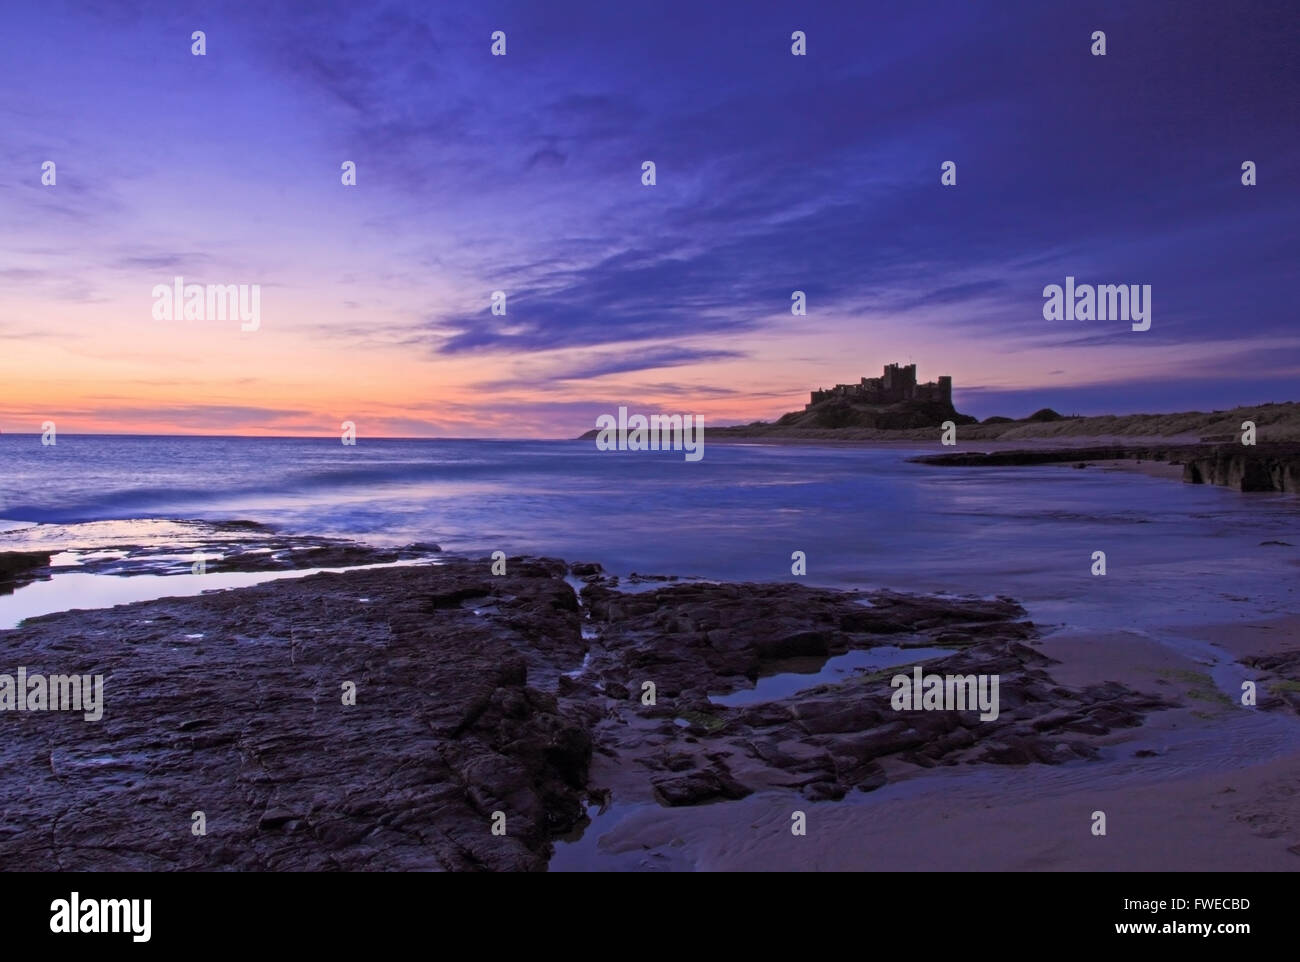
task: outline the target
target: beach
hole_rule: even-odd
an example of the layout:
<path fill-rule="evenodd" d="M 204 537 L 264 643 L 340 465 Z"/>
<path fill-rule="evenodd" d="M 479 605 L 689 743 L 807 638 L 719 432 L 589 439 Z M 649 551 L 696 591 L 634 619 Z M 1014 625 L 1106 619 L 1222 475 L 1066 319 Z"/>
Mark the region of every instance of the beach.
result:
<path fill-rule="evenodd" d="M 10 827 L 0 846 L 8 866 L 151 868 L 506 870 L 1174 869 L 1293 868 L 1300 848 L 1300 803 L 1290 788 L 1300 761 L 1296 499 L 1189 484 L 1133 463 L 965 468 L 910 464 L 918 448 L 718 445 L 701 462 L 592 454 L 577 442 L 393 442 L 357 472 L 335 452 L 294 442 L 192 440 L 175 449 L 198 462 L 218 443 L 261 473 L 194 492 L 186 505 L 109 476 L 91 503 L 72 477 L 4 504 L 0 551 L 30 553 L 0 589 L 0 636 L 13 670 L 103 676 L 103 718 L 92 723 L 70 712 L 4 713 L 12 732 L 0 757 Z M 914 673 L 1000 678 L 1000 712 L 895 709 L 893 678 Z M 301 471 L 305 453 L 320 464 L 314 478 L 276 473 Z M 1257 683 L 1256 704 L 1241 705 L 1242 681 Z M 1095 574 L 1094 550 L 1106 551 L 1108 571 Z M 1094 812 L 1106 814 L 1106 835 L 1093 835 Z"/>

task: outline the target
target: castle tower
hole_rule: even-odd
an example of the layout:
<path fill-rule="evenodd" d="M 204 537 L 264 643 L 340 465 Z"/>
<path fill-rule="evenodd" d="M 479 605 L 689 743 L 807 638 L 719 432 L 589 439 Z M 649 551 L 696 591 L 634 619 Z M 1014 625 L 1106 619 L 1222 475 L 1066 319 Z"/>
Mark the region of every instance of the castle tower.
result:
<path fill-rule="evenodd" d="M 898 390 L 899 384 L 899 368 L 897 364 L 892 363 L 884 366 L 881 381 L 881 388 L 887 395 L 891 395 Z"/>
<path fill-rule="evenodd" d="M 891 402 L 912 399 L 916 396 L 916 364 L 902 366 L 895 364 L 889 364 L 884 367 L 881 382 L 882 389 L 886 400 Z"/>
<path fill-rule="evenodd" d="M 916 365 L 914 363 L 901 367 L 899 371 L 901 383 L 902 397 L 905 400 L 910 400 L 916 398 L 917 390 Z"/>

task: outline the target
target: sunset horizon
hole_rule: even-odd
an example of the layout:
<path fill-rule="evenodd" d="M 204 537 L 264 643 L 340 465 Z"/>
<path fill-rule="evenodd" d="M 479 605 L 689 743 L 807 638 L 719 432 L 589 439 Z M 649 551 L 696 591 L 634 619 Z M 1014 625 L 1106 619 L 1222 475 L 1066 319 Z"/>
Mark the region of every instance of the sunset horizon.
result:
<path fill-rule="evenodd" d="M 341 951 L 428 942 L 457 873 L 869 873 L 884 951 L 909 949 L 934 928 L 1047 944 L 1177 934 L 1241 951 L 1284 931 L 1282 885 L 1300 864 L 1300 8 L 1295 0 L 984 0 L 596 3 L 589 0 L 286 0 L 47 0 L 0 11 L 0 18 L 0 513 L 0 866 L 16 879 L 4 919 L 14 936 L 92 949 L 131 944 Z M 618 932 L 642 932 L 602 881 Z"/>
<path fill-rule="evenodd" d="M 0 50 L 39 98 L 40 111 L 0 98 L 7 119 L 0 272 L 0 431 L 52 420 L 65 432 L 329 435 L 345 419 L 370 437 L 565 437 L 621 403 L 698 413 L 717 425 L 766 420 L 801 406 L 808 390 L 870 374 L 894 359 L 954 377 L 957 408 L 980 418 L 1051 407 L 1086 414 L 1223 408 L 1293 398 L 1300 357 L 1290 282 L 1275 267 L 1300 252 L 1300 170 L 1287 142 L 1297 89 L 1276 83 L 1288 45 L 1267 14 L 1242 19 L 1201 3 L 1197 20 L 1170 18 L 1162 5 L 1110 15 L 1133 21 L 1121 47 L 1097 58 L 1072 38 L 1095 27 L 1088 14 L 1020 4 L 996 16 L 948 4 L 943 20 L 898 10 L 849 27 L 836 4 L 808 11 L 803 23 L 816 57 L 790 57 L 786 16 L 768 10 L 737 21 L 686 3 L 669 20 L 650 12 L 590 13 L 580 34 L 536 10 L 508 5 L 467 15 L 359 8 L 337 15 L 226 10 L 204 29 L 199 12 L 76 9 L 73 31 L 51 11 L 17 10 Z M 1148 331 L 1107 320 L 1044 320 L 1043 289 L 1069 276 L 1099 284 L 1149 284 L 1154 313 Z M 157 319 L 153 291 L 173 283 L 260 290 L 260 320 Z M 505 56 L 491 55 L 489 34 L 506 20 L 520 37 Z M 1242 163 L 1257 167 L 1259 187 L 1243 187 Z M 806 295 L 806 313 L 791 314 L 793 293 Z M 654 185 L 642 183 L 643 163 L 656 165 Z M 1158 141 L 1142 117 L 1161 116 Z"/>

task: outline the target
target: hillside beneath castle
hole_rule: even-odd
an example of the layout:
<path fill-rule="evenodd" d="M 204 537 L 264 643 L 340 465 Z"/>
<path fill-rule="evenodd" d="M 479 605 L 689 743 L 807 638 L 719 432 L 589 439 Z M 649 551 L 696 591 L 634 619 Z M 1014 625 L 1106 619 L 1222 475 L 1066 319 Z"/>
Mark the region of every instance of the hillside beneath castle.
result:
<path fill-rule="evenodd" d="M 938 399 L 924 400 L 907 400 L 881 404 L 846 396 L 831 396 L 810 404 L 802 411 L 794 411 L 781 416 L 774 424 L 778 427 L 797 429 L 833 429 L 856 428 L 893 431 L 938 427 L 945 421 L 951 420 L 959 425 L 976 423 L 976 419 L 958 413 L 950 401 Z"/>

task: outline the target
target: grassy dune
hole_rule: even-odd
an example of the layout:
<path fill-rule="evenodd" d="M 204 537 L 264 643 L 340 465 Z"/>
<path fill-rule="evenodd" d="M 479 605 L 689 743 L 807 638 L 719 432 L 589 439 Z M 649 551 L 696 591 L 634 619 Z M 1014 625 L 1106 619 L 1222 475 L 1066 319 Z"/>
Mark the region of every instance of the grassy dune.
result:
<path fill-rule="evenodd" d="M 1239 440 L 1243 421 L 1254 420 L 1260 442 L 1300 441 L 1300 403 L 1290 402 L 1235 408 L 1229 411 L 1070 417 L 1052 421 L 1016 421 L 958 426 L 958 436 L 962 441 L 981 440 L 1010 442 L 1036 440 L 1073 444 L 1082 439 L 1162 439 L 1188 443 Z M 808 441 L 842 440 L 846 441 L 937 440 L 938 427 L 903 430 L 885 430 L 853 427 L 839 428 L 809 428 L 758 422 L 746 426 L 706 428 L 706 439 L 718 441 L 749 439 Z"/>

